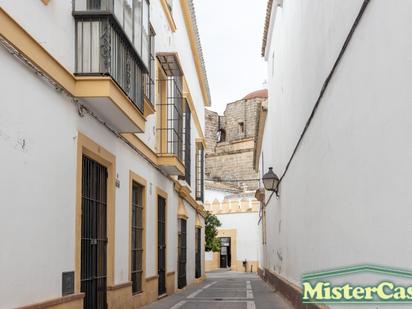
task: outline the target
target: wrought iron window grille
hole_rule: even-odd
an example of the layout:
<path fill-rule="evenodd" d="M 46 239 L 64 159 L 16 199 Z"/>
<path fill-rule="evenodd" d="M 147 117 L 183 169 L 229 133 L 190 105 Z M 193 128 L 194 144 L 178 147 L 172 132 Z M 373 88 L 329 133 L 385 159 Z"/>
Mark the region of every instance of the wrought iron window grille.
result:
<path fill-rule="evenodd" d="M 185 287 L 187 283 L 186 274 L 187 247 L 187 221 L 184 219 L 179 219 L 178 226 L 178 288 L 181 289 Z"/>
<path fill-rule="evenodd" d="M 157 106 L 157 111 L 159 114 L 159 124 L 157 129 L 160 141 L 159 146 L 159 155 L 175 155 L 183 162 L 183 101 L 181 76 L 170 76 L 163 80 L 158 80 L 159 93 L 161 94 L 159 99 L 160 103 Z"/>
<path fill-rule="evenodd" d="M 191 186 L 191 111 L 188 103 L 186 99 L 185 98 L 184 111 L 184 116 L 183 114 L 184 121 L 183 136 L 184 134 L 183 152 L 184 156 L 185 174 L 184 176 L 179 176 L 179 179 L 184 180 L 185 180 L 188 185 Z"/>
<path fill-rule="evenodd" d="M 157 211 L 158 216 L 157 221 L 158 219 L 158 225 L 157 229 L 158 233 L 157 238 L 158 254 L 157 258 L 158 266 L 158 296 L 162 295 L 166 293 L 166 200 L 162 197 L 158 195 L 158 213 Z"/>
<path fill-rule="evenodd" d="M 131 269 L 132 289 L 132 293 L 135 294 L 142 292 L 143 268 L 143 256 L 144 252 L 143 243 L 143 234 L 144 230 L 143 221 L 143 193 L 144 187 L 136 183 L 133 183 L 132 192 L 132 220 L 131 231 L 132 235 L 131 244 Z"/>
<path fill-rule="evenodd" d="M 196 200 L 204 202 L 204 148 L 202 143 L 197 143 L 196 146 L 196 190 L 195 192 Z"/>
<path fill-rule="evenodd" d="M 107 309 L 107 246 L 108 242 L 107 229 L 107 169 L 95 161 L 86 156 L 83 156 L 82 169 L 82 189 L 81 244 L 81 258 L 80 291 L 85 293 L 84 304 L 84 308 Z"/>
<path fill-rule="evenodd" d="M 201 276 L 201 228 L 196 228 L 195 241 L 195 278 L 200 278 Z"/>

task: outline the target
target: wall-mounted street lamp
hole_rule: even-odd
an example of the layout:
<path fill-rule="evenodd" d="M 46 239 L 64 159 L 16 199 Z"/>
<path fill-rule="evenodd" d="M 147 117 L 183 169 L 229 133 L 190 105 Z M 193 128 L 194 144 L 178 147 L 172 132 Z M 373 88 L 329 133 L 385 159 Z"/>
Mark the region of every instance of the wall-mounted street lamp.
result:
<path fill-rule="evenodd" d="M 277 175 L 273 172 L 273 167 L 269 167 L 269 171 L 265 174 L 263 175 L 262 180 L 265 190 L 270 191 L 277 191 L 277 188 L 279 183 L 279 179 Z"/>
<path fill-rule="evenodd" d="M 270 167 L 268 172 L 267 173 L 263 175 L 262 180 L 265 190 L 270 191 L 272 192 L 268 200 L 265 204 L 265 206 L 268 204 L 274 193 L 276 193 L 277 198 L 279 196 L 278 193 L 279 177 L 273 172 L 273 168 L 271 167 Z"/>

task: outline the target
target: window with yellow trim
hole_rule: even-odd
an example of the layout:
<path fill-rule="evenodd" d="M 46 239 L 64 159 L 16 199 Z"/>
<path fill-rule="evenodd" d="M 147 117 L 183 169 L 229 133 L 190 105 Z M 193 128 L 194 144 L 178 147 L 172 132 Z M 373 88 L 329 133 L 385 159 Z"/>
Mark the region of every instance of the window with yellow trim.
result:
<path fill-rule="evenodd" d="M 144 226 L 143 217 L 144 205 L 143 207 L 144 188 L 143 186 L 133 181 L 132 190 L 132 223 L 131 228 L 132 240 L 131 249 L 131 269 L 132 291 L 134 294 L 142 292 L 143 268 L 143 253 L 144 255 L 143 243 L 144 239 L 143 238 Z"/>
<path fill-rule="evenodd" d="M 199 143 L 196 143 L 196 191 L 196 200 L 204 202 L 204 148 L 202 143 L 198 142 Z"/>

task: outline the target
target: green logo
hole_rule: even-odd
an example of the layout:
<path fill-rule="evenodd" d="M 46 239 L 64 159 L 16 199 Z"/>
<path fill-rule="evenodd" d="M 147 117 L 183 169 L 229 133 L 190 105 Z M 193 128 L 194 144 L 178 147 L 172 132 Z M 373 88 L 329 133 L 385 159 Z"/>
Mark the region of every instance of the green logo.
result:
<path fill-rule="evenodd" d="M 412 303 L 412 272 L 407 270 L 395 269 L 387 267 L 368 265 L 355 266 L 307 274 L 302 277 L 302 288 L 303 286 L 302 299 L 302 303 L 321 303 L 325 304 L 336 303 L 347 303 L 358 304 L 371 303 L 375 304 L 400 303 Z"/>

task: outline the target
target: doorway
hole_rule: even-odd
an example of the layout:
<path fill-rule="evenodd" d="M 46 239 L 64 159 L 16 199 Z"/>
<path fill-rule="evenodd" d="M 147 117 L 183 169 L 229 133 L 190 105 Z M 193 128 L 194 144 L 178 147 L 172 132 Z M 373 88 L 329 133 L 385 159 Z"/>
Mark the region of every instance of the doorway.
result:
<path fill-rule="evenodd" d="M 220 240 L 220 268 L 230 268 L 231 266 L 231 238 L 229 237 L 221 237 Z"/>
<path fill-rule="evenodd" d="M 201 277 L 201 228 L 196 228 L 195 239 L 195 277 L 196 279 Z"/>
<path fill-rule="evenodd" d="M 186 274 L 186 270 L 187 248 L 187 221 L 184 219 L 179 219 L 178 222 L 178 288 L 181 289 L 185 287 L 187 283 Z"/>
<path fill-rule="evenodd" d="M 86 156 L 83 156 L 82 163 L 82 204 L 81 227 L 81 276 L 80 280 L 81 286 L 81 292 L 85 293 L 84 304 L 84 309 L 107 309 L 106 295 L 107 285 L 107 246 L 108 241 L 107 232 L 107 180 L 108 174 L 106 168 L 95 161 Z"/>
<path fill-rule="evenodd" d="M 158 195 L 158 277 L 158 295 L 160 296 L 166 293 L 166 200 L 162 196 Z"/>

